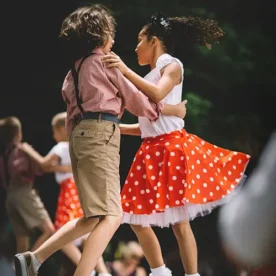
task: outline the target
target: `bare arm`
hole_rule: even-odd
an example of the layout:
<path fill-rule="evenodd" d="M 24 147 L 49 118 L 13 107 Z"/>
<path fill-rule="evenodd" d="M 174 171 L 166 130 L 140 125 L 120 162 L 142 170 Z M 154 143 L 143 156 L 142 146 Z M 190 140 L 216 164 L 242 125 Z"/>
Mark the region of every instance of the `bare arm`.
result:
<path fill-rule="evenodd" d="M 121 134 L 125 135 L 140 136 L 141 136 L 141 132 L 140 130 L 139 123 L 135 124 L 120 124 L 119 126 Z"/>
<path fill-rule="evenodd" d="M 175 105 L 173 105 L 165 104 L 164 107 L 161 112 L 163 116 L 164 115 L 169 116 L 174 116 L 178 117 L 182 119 L 184 119 L 186 115 L 186 108 L 187 100 L 185 100 L 180 103 Z"/>
<path fill-rule="evenodd" d="M 174 86 L 180 83 L 182 78 L 182 73 L 181 68 L 179 64 L 175 62 L 170 63 L 163 69 L 161 78 L 157 84 L 154 84 L 146 80 L 127 67 L 122 61 L 119 56 L 118 56 L 113 53 L 110 54 L 103 57 L 103 62 L 108 63 L 107 67 L 110 68 L 115 67 L 119 68 L 123 75 L 128 79 L 141 91 L 154 102 L 158 103 L 165 98 L 168 93 L 172 90 Z"/>
<path fill-rule="evenodd" d="M 19 148 L 29 156 L 43 171 L 44 172 L 71 172 L 71 168 L 68 168 L 72 166 L 69 166 L 59 165 L 60 157 L 54 154 L 49 154 L 44 157 L 39 154 L 32 146 L 27 143 L 23 143 L 21 144 L 20 144 Z"/>

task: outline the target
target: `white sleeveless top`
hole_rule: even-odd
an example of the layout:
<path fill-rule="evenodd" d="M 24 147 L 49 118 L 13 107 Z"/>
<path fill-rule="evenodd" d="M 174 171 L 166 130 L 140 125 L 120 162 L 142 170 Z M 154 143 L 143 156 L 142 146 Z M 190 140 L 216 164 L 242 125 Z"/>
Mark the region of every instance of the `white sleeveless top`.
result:
<path fill-rule="evenodd" d="M 138 119 L 141 132 L 141 137 L 143 138 L 150 137 L 154 137 L 177 130 L 181 130 L 184 126 L 184 121 L 180 118 L 173 116 L 166 116 L 161 114 L 158 119 L 158 120 L 154 122 L 150 122 L 150 120 L 145 117 L 139 117 Z M 173 62 L 177 62 L 181 67 L 182 71 L 182 75 L 184 75 L 184 70 L 183 65 L 179 59 L 175 58 L 168 54 L 163 54 L 158 58 L 156 63 L 156 67 L 143 78 L 155 84 L 161 79 L 161 72 L 162 68 L 169 64 Z M 176 104 L 180 103 L 182 99 L 182 95 L 183 77 L 181 83 L 175 86 L 169 93 L 161 102 L 168 104 Z"/>

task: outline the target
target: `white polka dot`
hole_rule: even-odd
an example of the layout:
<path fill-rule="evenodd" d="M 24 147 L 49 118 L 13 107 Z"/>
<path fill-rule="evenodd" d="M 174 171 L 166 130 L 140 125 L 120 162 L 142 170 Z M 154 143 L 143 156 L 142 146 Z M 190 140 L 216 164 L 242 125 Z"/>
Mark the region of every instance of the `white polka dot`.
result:
<path fill-rule="evenodd" d="M 146 149 L 150 148 L 148 147 L 150 146 L 146 146 Z"/>
<path fill-rule="evenodd" d="M 207 152 L 210 156 L 211 153 L 211 150 L 209 149 L 208 148 Z"/>
<path fill-rule="evenodd" d="M 204 154 L 203 157 L 205 159 L 208 157 Z"/>
<path fill-rule="evenodd" d="M 138 209 L 142 209 L 142 205 L 138 205 Z"/>
<path fill-rule="evenodd" d="M 220 187 L 218 186 L 216 186 L 216 190 L 220 190 Z"/>
<path fill-rule="evenodd" d="M 175 176 L 172 177 L 173 180 L 177 180 L 177 177 Z"/>
<path fill-rule="evenodd" d="M 223 187 L 224 183 L 221 181 L 220 182 L 220 183 Z"/>
<path fill-rule="evenodd" d="M 130 173 L 130 177 L 133 177 L 133 173 Z"/>
<path fill-rule="evenodd" d="M 184 193 L 183 190 L 179 190 L 179 194 L 183 194 Z"/>
<path fill-rule="evenodd" d="M 133 214 L 133 211 L 130 211 L 130 214 Z"/>
<path fill-rule="evenodd" d="M 168 142 L 165 143 L 166 147 L 167 146 L 171 144 Z"/>
<path fill-rule="evenodd" d="M 200 160 L 197 160 L 196 163 L 199 164 L 200 164 Z"/>
<path fill-rule="evenodd" d="M 169 207 L 169 205 L 166 205 L 165 208 L 168 209 Z"/>
<path fill-rule="evenodd" d="M 177 144 L 177 145 L 174 146 L 178 148 L 181 146 Z"/>
<path fill-rule="evenodd" d="M 174 202 L 178 205 L 181 203 L 179 202 L 181 201 L 177 200 Z"/>
<path fill-rule="evenodd" d="M 180 160 L 183 161 L 184 160 L 184 156 L 181 156 Z"/>
<path fill-rule="evenodd" d="M 205 167 L 203 170 L 204 173 L 207 173 L 207 169 Z"/>
<path fill-rule="evenodd" d="M 210 196 L 213 196 L 213 192 L 210 192 Z"/>
<path fill-rule="evenodd" d="M 184 146 L 187 147 L 187 145 L 188 144 L 184 143 Z"/>
<path fill-rule="evenodd" d="M 203 198 L 203 202 L 207 202 L 207 199 L 205 198 Z"/>
<path fill-rule="evenodd" d="M 212 177 L 210 177 L 210 181 L 213 182 L 214 180 L 214 178 Z"/>
<path fill-rule="evenodd" d="M 136 197 L 134 196 L 133 195 L 132 200 L 136 200 Z"/>
<path fill-rule="evenodd" d="M 155 208 L 159 208 L 159 205 L 157 204 L 156 203 Z"/>
<path fill-rule="evenodd" d="M 170 164 L 172 163 L 168 162 L 168 166 L 172 165 Z"/>
<path fill-rule="evenodd" d="M 164 140 L 164 138 L 160 138 L 160 141 Z"/>
<path fill-rule="evenodd" d="M 150 165 L 148 166 L 149 170 L 152 170 L 154 168 L 152 167 L 154 166 Z"/>
<path fill-rule="evenodd" d="M 241 179 L 237 179 L 234 181 L 238 183 L 240 180 Z"/>
<path fill-rule="evenodd" d="M 176 170 L 180 170 L 180 166 L 176 166 Z"/>
<path fill-rule="evenodd" d="M 153 174 L 151 177 L 151 180 L 154 180 L 155 178 L 155 176 Z"/>
<path fill-rule="evenodd" d="M 249 159 L 250 159 L 250 155 L 246 155 L 246 158 Z"/>
<path fill-rule="evenodd" d="M 173 152 L 170 153 L 171 156 L 175 156 L 175 153 Z"/>
<path fill-rule="evenodd" d="M 230 157 L 229 156 L 228 161 L 232 161 L 232 158 Z"/>
<path fill-rule="evenodd" d="M 130 193 L 132 189 L 130 188 L 128 190 Z"/>
<path fill-rule="evenodd" d="M 227 190 L 227 193 L 230 194 L 230 190 Z"/>
<path fill-rule="evenodd" d="M 234 156 L 235 155 L 239 154 L 237 152 L 233 152 Z"/>
<path fill-rule="evenodd" d="M 186 159 L 189 160 L 190 159 L 189 156 L 186 156 Z"/>
<path fill-rule="evenodd" d="M 153 189 L 156 190 L 159 188 L 156 186 L 154 186 Z"/>
<path fill-rule="evenodd" d="M 192 184 L 195 184 L 195 182 L 196 181 L 192 180 Z"/>
<path fill-rule="evenodd" d="M 123 199 L 126 199 L 126 195 L 125 196 L 124 194 Z"/>
<path fill-rule="evenodd" d="M 153 215 L 155 212 L 156 214 L 156 210 L 152 210 Z"/>
<path fill-rule="evenodd" d="M 160 196 L 159 192 L 158 194 L 157 192 L 156 197 L 159 198 Z"/>
<path fill-rule="evenodd" d="M 166 198 L 169 199 L 169 194 L 168 195 L 167 193 Z"/>
<path fill-rule="evenodd" d="M 146 175 L 144 173 L 143 178 L 144 179 L 146 179 Z"/>
<path fill-rule="evenodd" d="M 192 198 L 194 199 L 195 198 L 195 194 L 192 194 Z"/>
<path fill-rule="evenodd" d="M 169 186 L 169 190 L 172 191 L 173 189 L 173 187 L 171 186 Z"/>
<path fill-rule="evenodd" d="M 239 158 L 238 163 L 241 164 L 242 162 L 241 158 L 240 160 Z"/>
<path fill-rule="evenodd" d="M 228 171 L 228 175 L 231 175 L 233 173 L 230 171 Z"/>
<path fill-rule="evenodd" d="M 234 165 L 233 164 L 233 169 L 236 170 L 236 166 Z"/>
<path fill-rule="evenodd" d="M 218 168 L 217 167 L 217 171 L 220 173 L 221 170 Z"/>
<path fill-rule="evenodd" d="M 209 166 L 212 167 L 214 166 L 213 163 L 210 163 Z"/>
<path fill-rule="evenodd" d="M 141 166 L 137 166 L 137 170 L 140 170 L 141 168 Z"/>
<path fill-rule="evenodd" d="M 227 177 L 225 176 L 224 175 L 224 180 L 227 181 Z"/>
<path fill-rule="evenodd" d="M 192 140 L 190 139 L 187 140 L 191 143 L 192 143 Z"/>
<path fill-rule="evenodd" d="M 141 156 L 142 152 L 142 151 L 140 151 L 139 153 Z"/>
<path fill-rule="evenodd" d="M 153 204 L 154 201 L 151 199 L 149 200 L 150 204 Z"/>
<path fill-rule="evenodd" d="M 140 191 L 141 194 L 145 194 L 145 191 L 143 190 Z"/>
<path fill-rule="evenodd" d="M 162 166 L 162 162 L 159 162 L 158 165 L 160 168 Z"/>
<path fill-rule="evenodd" d="M 146 189 L 146 193 L 150 193 L 150 190 L 148 189 Z"/>
<path fill-rule="evenodd" d="M 161 187 L 161 183 L 159 181 L 157 184 L 158 187 Z"/>
<path fill-rule="evenodd" d="M 197 193 L 200 193 L 200 189 L 197 189 Z"/>
<path fill-rule="evenodd" d="M 232 184 L 231 183 L 231 188 L 234 189 L 236 187 Z"/>
<path fill-rule="evenodd" d="M 214 148 L 218 148 L 215 144 L 214 147 Z"/>
<path fill-rule="evenodd" d="M 135 186 L 139 185 L 139 182 L 137 181 L 135 181 L 134 185 L 135 183 Z"/>
<path fill-rule="evenodd" d="M 192 155 L 195 155 L 195 151 L 193 149 L 191 152 Z"/>
<path fill-rule="evenodd" d="M 156 156 L 160 156 L 160 152 L 157 151 L 156 154 Z"/>
<path fill-rule="evenodd" d="M 207 183 L 204 183 L 203 186 L 204 187 L 206 188 L 208 186 Z"/>
<path fill-rule="evenodd" d="M 128 208 L 129 204 L 130 203 L 125 203 L 125 207 L 126 205 Z"/>
<path fill-rule="evenodd" d="M 191 189 L 191 185 L 190 186 L 189 184 L 188 189 Z"/>
<path fill-rule="evenodd" d="M 198 173 L 196 176 L 197 179 L 200 179 L 200 175 Z"/>
<path fill-rule="evenodd" d="M 225 155 L 221 152 L 220 151 L 220 156 L 224 156 Z"/>
<path fill-rule="evenodd" d="M 186 199 L 186 202 L 189 203 L 189 201 L 190 200 Z"/>
<path fill-rule="evenodd" d="M 193 164 L 191 167 L 193 171 L 195 167 L 194 166 Z"/>
<path fill-rule="evenodd" d="M 146 155 L 146 159 L 150 159 L 150 155 Z"/>
<path fill-rule="evenodd" d="M 184 183 L 184 187 L 187 187 L 187 183 Z"/>
<path fill-rule="evenodd" d="M 199 150 L 199 147 L 196 146 L 196 150 Z"/>
<path fill-rule="evenodd" d="M 189 170 L 188 173 L 191 174 L 191 170 Z"/>
<path fill-rule="evenodd" d="M 162 175 L 162 171 L 160 171 L 159 174 L 160 177 Z"/>
<path fill-rule="evenodd" d="M 201 145 L 205 145 L 205 142 L 203 141 L 201 141 Z"/>

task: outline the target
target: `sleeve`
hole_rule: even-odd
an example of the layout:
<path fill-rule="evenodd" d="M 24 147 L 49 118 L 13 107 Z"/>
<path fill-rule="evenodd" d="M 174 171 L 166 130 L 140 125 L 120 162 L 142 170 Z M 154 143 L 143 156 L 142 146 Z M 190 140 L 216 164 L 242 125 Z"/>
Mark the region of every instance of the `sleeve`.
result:
<path fill-rule="evenodd" d="M 56 155 L 61 158 L 63 157 L 64 147 L 62 143 L 59 143 L 53 147 L 48 154 L 52 154 Z"/>
<path fill-rule="evenodd" d="M 124 77 L 118 68 L 107 68 L 104 66 L 105 71 L 108 78 L 118 90 L 124 100 L 125 105 L 127 110 L 136 116 L 141 117 L 146 117 L 150 120 L 154 121 L 157 120 L 160 114 L 163 107 L 162 103 L 157 104 L 153 103 L 141 92 L 128 80 Z"/>
<path fill-rule="evenodd" d="M 156 66 L 159 70 L 160 71 L 166 66 L 171 63 L 174 62 L 179 64 L 181 68 L 183 78 L 184 80 L 184 68 L 182 62 L 178 59 L 173 57 L 168 54 L 165 54 L 161 56 L 157 61 Z"/>

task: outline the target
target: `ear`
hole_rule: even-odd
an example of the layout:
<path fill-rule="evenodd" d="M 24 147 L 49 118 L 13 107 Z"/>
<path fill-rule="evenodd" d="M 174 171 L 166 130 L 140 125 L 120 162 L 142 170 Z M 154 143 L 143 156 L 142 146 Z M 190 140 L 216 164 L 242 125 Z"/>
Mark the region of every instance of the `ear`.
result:
<path fill-rule="evenodd" d="M 151 40 L 151 44 L 153 47 L 157 45 L 159 40 L 156 36 L 153 36 Z"/>

